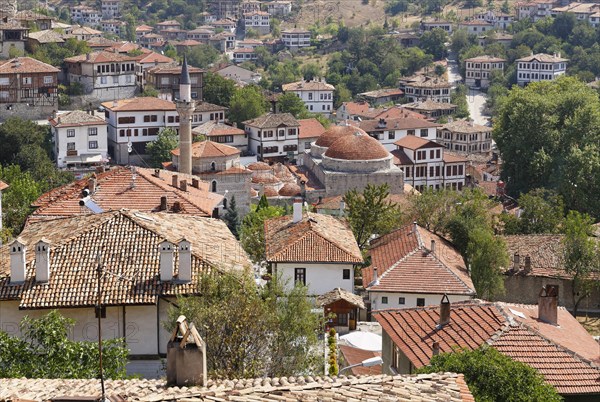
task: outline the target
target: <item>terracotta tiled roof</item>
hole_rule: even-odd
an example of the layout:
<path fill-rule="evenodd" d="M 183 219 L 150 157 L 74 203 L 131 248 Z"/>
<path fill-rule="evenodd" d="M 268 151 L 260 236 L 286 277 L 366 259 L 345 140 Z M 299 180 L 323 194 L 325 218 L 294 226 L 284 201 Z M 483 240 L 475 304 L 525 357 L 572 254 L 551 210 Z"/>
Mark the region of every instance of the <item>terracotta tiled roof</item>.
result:
<path fill-rule="evenodd" d="M 148 25 L 143 24 L 138 26 L 137 25 L 136 30 L 135 28 L 136 32 L 146 32 L 154 30 L 152 29 L 154 28 Z"/>
<path fill-rule="evenodd" d="M 596 342 L 570 313 L 563 308 L 558 307 L 558 325 L 548 324 L 538 319 L 536 306 L 527 306 L 505 303 L 494 303 L 477 300 L 451 304 L 450 323 L 439 327 L 439 306 L 380 311 L 373 313 L 379 324 L 417 369 L 428 364 L 433 352 L 433 342 L 438 342 L 441 353 L 450 352 L 457 346 L 472 349 L 488 344 L 514 359 L 527 364 L 539 371 L 548 383 L 552 384 L 561 395 L 582 394 L 600 394 L 600 353 Z"/>
<path fill-rule="evenodd" d="M 456 105 L 448 103 L 442 102 L 437 102 L 430 99 L 426 99 L 428 100 L 404 104 L 403 103 L 402 107 L 410 110 L 421 110 L 425 111 L 446 110 L 453 109 L 457 107 Z"/>
<path fill-rule="evenodd" d="M 444 124 L 443 128 L 452 132 L 465 133 L 472 133 L 489 132 L 493 131 L 491 127 L 476 124 L 472 122 L 464 120 L 456 120 L 449 123 Z"/>
<path fill-rule="evenodd" d="M 132 171 L 125 167 L 116 167 L 104 173 L 97 174 L 96 191 L 91 195 L 91 199 L 105 211 L 117 210 L 134 206 L 138 210 L 148 212 L 158 212 L 162 195 L 167 197 L 168 211 L 174 211 L 175 203 L 179 203 L 180 213 L 202 216 L 211 216 L 213 210 L 222 200 L 222 196 L 208 191 L 208 183 L 199 181 L 199 188 L 194 188 L 191 183 L 193 177 L 164 170 L 159 171 L 160 177 L 154 177 L 154 170 L 145 168 L 136 168 L 136 174 L 135 187 L 132 187 Z M 90 212 L 80 207 L 79 202 L 82 197 L 82 192 L 88 185 L 88 179 L 82 179 L 50 191 L 39 197 L 32 205 L 37 207 L 27 221 L 32 222 L 43 219 L 78 215 Z M 185 179 L 188 183 L 186 192 L 172 186 L 172 177 L 176 173 L 179 177 L 179 181 Z"/>
<path fill-rule="evenodd" d="M 447 150 L 445 150 L 443 156 L 443 161 L 446 163 L 451 163 L 468 162 L 468 159 L 458 154 L 456 154 Z"/>
<path fill-rule="evenodd" d="M 205 402 L 217 400 L 242 402 L 284 400 L 289 402 L 342 400 L 347 401 L 377 401 L 381 402 L 413 400 L 418 401 L 472 402 L 473 398 L 466 385 L 462 374 L 446 373 L 394 376 L 383 375 L 324 377 L 291 377 L 230 380 L 209 380 L 206 387 L 168 387 L 163 380 L 105 380 L 107 400 L 125 400 L 133 402 L 151 400 L 157 402 L 187 400 L 192 399 L 199 402 Z M 99 396 L 100 380 L 16 379 L 0 379 L 0 400 L 27 400 L 41 402 L 57 397 L 89 395 Z"/>
<path fill-rule="evenodd" d="M 135 58 L 118 52 L 101 50 L 100 51 L 96 51 L 89 54 L 84 54 L 63 59 L 66 63 L 87 63 L 92 64 L 97 63 L 116 62 L 135 61 Z"/>
<path fill-rule="evenodd" d="M 59 69 L 50 65 L 29 57 L 19 57 L 4 61 L 0 61 L 0 74 L 35 73 L 59 73 Z"/>
<path fill-rule="evenodd" d="M 360 349 L 345 345 L 340 345 L 339 349 L 344 359 L 348 365 L 360 364 L 363 361 L 370 358 L 381 356 L 381 352 L 369 351 Z M 382 370 L 381 364 L 376 366 L 368 367 L 360 366 L 354 367 L 349 369 L 353 375 L 374 375 L 381 374 Z"/>
<path fill-rule="evenodd" d="M 569 278 L 569 276 L 565 273 L 561 263 L 563 249 L 562 240 L 564 235 L 552 235 L 535 234 L 531 235 L 512 235 L 502 236 L 507 246 L 508 252 L 511 262 L 510 271 L 506 273 L 514 274 L 545 277 Z M 519 271 L 514 272 L 514 255 L 518 253 L 520 262 Z M 531 270 L 527 272 L 524 265 L 526 257 L 530 257 L 531 265 Z"/>
<path fill-rule="evenodd" d="M 253 171 L 270 171 L 274 169 L 271 166 L 264 162 L 258 161 L 260 162 L 254 162 L 247 165 L 247 168 Z"/>
<path fill-rule="evenodd" d="M 281 180 L 271 173 L 264 173 L 257 175 L 253 175 L 251 181 L 252 183 L 263 184 L 276 184 L 281 182 Z M 273 195 L 277 195 L 279 194 L 275 194 Z"/>
<path fill-rule="evenodd" d="M 131 111 L 172 111 L 176 110 L 176 106 L 174 102 L 153 97 L 137 97 L 135 98 L 131 98 L 112 101 L 102 103 L 102 106 L 109 110 L 114 112 Z"/>
<path fill-rule="evenodd" d="M 79 110 L 73 110 L 65 113 L 54 119 L 50 119 L 49 122 L 52 126 L 57 127 L 71 127 L 75 126 L 96 125 L 107 125 L 106 121 L 102 117 L 96 116 L 85 111 Z"/>
<path fill-rule="evenodd" d="M 429 148 L 434 147 L 439 147 L 443 148 L 443 146 L 433 141 L 428 140 L 417 136 L 409 135 L 411 136 L 406 136 L 393 143 L 399 147 L 413 150 L 425 147 Z"/>
<path fill-rule="evenodd" d="M 318 137 L 325 132 L 325 128 L 317 119 L 313 118 L 307 119 L 299 119 L 298 122 L 300 124 L 299 135 L 299 139 L 313 138 Z"/>
<path fill-rule="evenodd" d="M 371 160 L 387 158 L 390 154 L 381 143 L 369 135 L 359 128 L 353 128 L 355 134 L 343 136 L 335 141 L 325 152 L 324 156 L 331 158 L 343 160 Z"/>
<path fill-rule="evenodd" d="M 177 75 L 177 76 L 181 75 L 181 71 L 182 67 L 181 65 L 164 65 L 160 66 L 156 66 L 148 69 L 146 73 L 157 74 L 162 74 Z M 188 66 L 188 70 L 190 74 L 199 73 L 205 71 L 199 68 L 191 66 Z"/>
<path fill-rule="evenodd" d="M 337 195 L 339 196 L 326 197 L 321 200 L 322 201 L 314 206 L 317 211 L 322 210 L 338 210 L 340 207 L 340 203 L 343 199 L 344 195 Z M 407 194 L 390 194 L 386 199 L 386 201 L 390 201 L 399 205 L 403 207 L 409 207 Z"/>
<path fill-rule="evenodd" d="M 253 119 L 243 122 L 243 124 L 254 127 L 263 128 L 275 128 L 284 125 L 290 127 L 299 127 L 299 122 L 289 113 L 278 113 L 276 114 L 268 113 Z"/>
<path fill-rule="evenodd" d="M 55 31 L 50 29 L 44 30 L 30 33 L 27 38 L 35 40 L 40 44 L 49 43 L 64 43 L 65 41 L 62 35 Z"/>
<path fill-rule="evenodd" d="M 398 88 L 383 88 L 385 89 L 381 89 L 362 93 L 359 94 L 359 96 L 376 98 L 383 97 L 392 96 L 396 95 L 399 96 L 404 94 L 404 92 Z"/>
<path fill-rule="evenodd" d="M 441 127 L 441 125 L 419 118 L 392 118 L 390 119 L 386 119 L 382 122 L 379 120 L 364 120 L 359 123 L 359 127 L 368 133 L 371 132 L 378 131 L 418 129 L 435 128 Z"/>
<path fill-rule="evenodd" d="M 363 113 L 367 111 L 371 108 L 368 102 L 344 102 L 342 105 L 345 107 L 346 111 L 349 115 L 358 115 Z"/>
<path fill-rule="evenodd" d="M 282 188 L 278 191 L 278 195 L 287 197 L 300 196 L 301 194 L 301 189 L 299 185 L 294 183 L 287 183 L 282 186 Z"/>
<path fill-rule="evenodd" d="M 20 300 L 19 308 L 92 307 L 96 302 L 96 281 L 97 253 L 102 250 L 104 269 L 111 274 L 103 279 L 103 304 L 110 305 L 139 304 L 155 304 L 159 296 L 196 293 L 199 274 L 215 269 L 222 270 L 240 270 L 249 265 L 248 258 L 224 223 L 215 219 L 162 213 L 152 214 L 123 210 L 101 214 L 85 215 L 40 222 L 28 225 L 20 235 L 20 239 L 28 245 L 26 279 L 21 285 L 10 284 L 9 246 L 0 247 L 0 300 Z M 192 243 L 192 281 L 188 283 L 160 281 L 158 244 L 164 239 L 176 244 L 183 237 Z M 34 245 L 41 239 L 46 239 L 51 243 L 50 266 L 50 280 L 46 283 L 35 282 L 35 260 Z M 178 267 L 176 254 L 174 267 Z"/>
<path fill-rule="evenodd" d="M 80 27 L 74 27 L 71 32 L 74 35 L 100 35 L 104 32 L 97 30 L 96 30 L 90 27 L 82 26 L 78 26 Z M 115 43 L 113 42 L 111 41 L 111 43 Z"/>
<path fill-rule="evenodd" d="M 137 56 L 132 56 L 138 61 L 136 62 L 144 64 L 151 63 L 172 63 L 175 61 L 171 58 L 153 51 L 149 51 Z"/>
<path fill-rule="evenodd" d="M 293 223 L 291 216 L 284 216 L 265 221 L 266 260 L 270 262 L 291 262 L 362 263 L 363 259 L 351 229 L 346 223 L 331 216 L 309 213 L 305 213 L 301 222 Z"/>
<path fill-rule="evenodd" d="M 462 257 L 448 241 L 419 226 L 414 231 L 414 224 L 410 224 L 372 241 L 369 252 L 371 256 L 371 266 L 363 269 L 363 285 L 367 290 L 376 291 L 437 294 L 444 294 L 475 295 L 475 290 Z M 378 279 L 374 282 L 374 268 L 378 268 Z M 435 252 L 431 252 L 431 240 L 435 241 Z"/>
<path fill-rule="evenodd" d="M 552 63 L 563 62 L 568 61 L 568 59 L 562 58 L 556 55 L 544 54 L 545 53 L 541 53 L 533 55 L 532 55 L 518 59 L 515 61 L 522 62 L 530 62 L 535 61 L 548 63 Z"/>
<path fill-rule="evenodd" d="M 2 191 L 9 187 L 9 185 L 4 182 L 0 180 L 0 191 Z"/>
<path fill-rule="evenodd" d="M 209 102 L 201 101 L 203 102 L 198 102 L 196 103 L 195 112 L 203 112 L 220 111 L 224 111 L 228 109 L 227 107 L 210 103 Z"/>
<path fill-rule="evenodd" d="M 405 109 L 406 108 L 396 106 L 396 107 L 387 108 L 379 109 L 373 109 L 373 112 L 370 114 L 372 119 L 376 119 L 385 118 L 383 119 L 401 118 L 426 119 L 426 117 L 419 113 Z"/>
<path fill-rule="evenodd" d="M 200 159 L 205 158 L 209 158 L 231 156 L 238 155 L 240 154 L 240 150 L 234 147 L 227 145 L 207 140 L 207 141 L 194 142 L 192 145 L 192 157 Z M 180 150 L 181 149 L 177 148 L 170 152 L 174 155 L 179 156 L 180 154 Z"/>
<path fill-rule="evenodd" d="M 284 92 L 289 91 L 331 91 L 336 90 L 334 86 L 325 82 L 319 81 L 300 81 L 281 85 Z"/>
<path fill-rule="evenodd" d="M 322 295 L 318 296 L 316 301 L 317 305 L 322 306 L 326 306 L 338 301 L 342 300 L 362 309 L 365 309 L 364 301 L 360 296 L 352 293 L 340 288 L 336 288 Z"/>
<path fill-rule="evenodd" d="M 245 135 L 245 131 L 233 126 L 218 122 L 213 120 L 206 122 L 192 130 L 192 133 L 198 135 L 212 136 L 227 135 Z"/>
<path fill-rule="evenodd" d="M 394 164 L 402 166 L 403 165 L 413 165 L 413 162 L 403 150 L 399 149 L 396 149 L 391 151 L 392 156 L 393 154 L 394 160 Z"/>
<path fill-rule="evenodd" d="M 465 61 L 474 62 L 488 62 L 492 63 L 497 62 L 506 62 L 506 60 L 501 58 L 496 57 L 487 55 L 482 55 L 484 56 L 479 56 L 463 60 Z"/>

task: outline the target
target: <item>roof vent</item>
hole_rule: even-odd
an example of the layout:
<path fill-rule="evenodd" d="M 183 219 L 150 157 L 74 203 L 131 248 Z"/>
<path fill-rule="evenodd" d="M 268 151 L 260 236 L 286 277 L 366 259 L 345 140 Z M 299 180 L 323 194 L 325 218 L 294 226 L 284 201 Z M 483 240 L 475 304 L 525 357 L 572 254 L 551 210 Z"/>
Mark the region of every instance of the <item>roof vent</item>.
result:
<path fill-rule="evenodd" d="M 42 239 L 36 244 L 35 257 L 35 275 L 36 281 L 44 283 L 49 281 L 50 273 L 50 245 L 48 241 Z"/>
<path fill-rule="evenodd" d="M 160 263 L 160 280 L 164 282 L 165 281 L 170 281 L 173 279 L 174 257 L 174 248 L 173 244 L 166 240 L 159 243 Z"/>
<path fill-rule="evenodd" d="M 557 320 L 558 312 L 558 292 L 559 288 L 558 285 L 545 285 L 540 291 L 538 298 L 538 319 L 544 322 L 554 325 L 558 324 Z"/>
<path fill-rule="evenodd" d="M 9 244 L 10 260 L 10 282 L 13 284 L 17 283 L 21 283 L 25 281 L 26 263 L 26 245 L 20 238 L 16 238 L 13 242 Z"/>
<path fill-rule="evenodd" d="M 185 239 L 180 240 L 178 244 L 179 254 L 179 259 L 178 280 L 188 282 L 192 280 L 191 264 L 191 243 Z"/>

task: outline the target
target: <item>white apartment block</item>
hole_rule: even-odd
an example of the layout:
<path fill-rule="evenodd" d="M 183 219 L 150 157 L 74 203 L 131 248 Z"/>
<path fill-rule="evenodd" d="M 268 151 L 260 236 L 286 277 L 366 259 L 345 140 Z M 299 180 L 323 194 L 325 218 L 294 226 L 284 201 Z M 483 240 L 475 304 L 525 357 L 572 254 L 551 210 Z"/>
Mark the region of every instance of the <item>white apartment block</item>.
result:
<path fill-rule="evenodd" d="M 87 6 L 75 6 L 70 9 L 72 21 L 82 24 L 88 25 L 95 26 L 99 25 L 102 19 L 102 13 L 94 8 Z"/>
<path fill-rule="evenodd" d="M 523 86 L 531 82 L 550 81 L 555 79 L 560 76 L 565 74 L 568 59 L 562 58 L 561 59 L 560 54 L 548 55 L 550 54 L 536 54 L 516 60 L 517 68 L 517 81 L 518 85 Z"/>
<path fill-rule="evenodd" d="M 527 1 L 516 4 L 516 14 L 518 20 L 529 19 L 535 22 L 546 17 L 551 16 L 552 9 L 556 4 L 555 0 L 535 0 L 531 1 Z"/>
<path fill-rule="evenodd" d="M 259 34 L 264 35 L 268 34 L 270 31 L 270 15 L 268 12 L 260 11 L 252 11 L 254 12 L 244 13 L 244 22 L 245 30 L 251 29 L 257 31 Z"/>
<path fill-rule="evenodd" d="M 283 30 L 281 36 L 283 43 L 289 50 L 293 51 L 302 48 L 311 46 L 311 34 L 308 30 L 293 28 L 295 29 Z"/>
<path fill-rule="evenodd" d="M 468 34 L 476 35 L 480 35 L 484 33 L 495 29 L 495 26 L 491 23 L 483 20 L 479 20 L 475 19 L 470 21 L 463 22 L 459 24 L 459 29 L 463 29 L 467 31 Z"/>
<path fill-rule="evenodd" d="M 77 170 L 84 170 L 99 164 L 103 164 L 107 162 L 108 154 L 107 131 L 107 123 L 103 118 L 95 116 L 90 112 L 75 110 L 60 115 L 49 120 L 54 144 L 54 151 L 56 158 L 56 163 L 58 168 L 67 168 Z"/>
<path fill-rule="evenodd" d="M 314 113 L 319 113 L 327 115 L 331 115 L 333 108 L 333 95 L 335 88 L 333 85 L 328 84 L 324 81 L 316 80 L 311 81 L 301 81 L 282 85 L 283 92 L 286 93 L 291 92 L 296 94 L 304 103 L 308 111 Z"/>
<path fill-rule="evenodd" d="M 272 15 L 282 16 L 286 16 L 291 13 L 292 9 L 292 5 L 291 1 L 274 1 L 267 3 L 267 11 Z"/>
<path fill-rule="evenodd" d="M 433 189 L 448 189 L 461 190 L 465 184 L 466 176 L 466 166 L 467 160 L 457 155 L 446 152 L 443 145 L 415 136 L 408 136 L 396 141 L 397 149 L 392 152 L 396 159 L 395 163 L 404 173 L 404 182 L 410 184 L 420 192 L 428 188 Z"/>
<path fill-rule="evenodd" d="M 67 58 L 63 61 L 65 61 L 68 83 L 80 83 L 83 87 L 85 94 L 102 101 L 124 98 L 133 97 L 138 87 L 136 71 L 137 71 L 137 62 L 135 57 L 131 57 L 117 52 L 99 51 L 91 53 Z"/>
<path fill-rule="evenodd" d="M 294 157 L 298 154 L 299 134 L 300 124 L 290 113 L 283 113 L 273 114 L 269 113 L 243 123 L 248 137 L 248 150 L 257 155 L 260 160 L 280 160 L 286 157 Z"/>
<path fill-rule="evenodd" d="M 102 104 L 105 110 L 105 118 L 107 123 L 108 149 L 115 163 L 120 164 L 139 164 L 146 153 L 146 147 L 149 142 L 156 140 L 161 129 L 169 127 L 177 131 L 179 127 L 179 117 L 174 103 L 170 101 L 151 97 L 140 97 L 106 102 Z"/>
<path fill-rule="evenodd" d="M 231 58 L 233 61 L 237 63 L 241 63 L 245 61 L 252 61 L 257 59 L 257 55 L 255 49 L 256 48 L 238 48 L 233 50 L 231 54 Z"/>
<path fill-rule="evenodd" d="M 101 0 L 101 5 L 102 17 L 105 19 L 114 19 L 120 17 L 120 4 L 121 0 Z"/>
<path fill-rule="evenodd" d="M 422 20 L 420 24 L 421 31 L 430 31 L 434 29 L 441 29 L 445 31 L 449 34 L 451 34 L 453 30 L 453 23 L 449 21 L 434 19 L 436 20 Z"/>
<path fill-rule="evenodd" d="M 494 71 L 499 71 L 503 73 L 506 61 L 507 60 L 485 55 L 487 56 L 480 56 L 468 59 L 465 60 L 465 82 L 467 86 L 472 87 L 482 88 L 484 89 L 489 87 L 490 83 L 491 73 Z"/>
<path fill-rule="evenodd" d="M 436 142 L 442 145 L 449 150 L 464 154 L 486 153 L 491 151 L 492 143 L 492 128 L 490 127 L 476 124 L 471 121 L 457 120 L 443 125 L 437 132 L 437 137 Z"/>
<path fill-rule="evenodd" d="M 120 36 L 125 33 L 126 27 L 127 24 L 123 21 L 116 20 L 112 19 L 113 20 L 102 20 L 100 24 L 102 31 L 116 35 L 116 36 Z"/>
<path fill-rule="evenodd" d="M 592 3 L 585 3 L 573 2 L 565 6 L 553 8 L 551 11 L 551 15 L 555 17 L 560 14 L 565 13 L 570 13 L 574 14 L 577 20 L 582 21 L 588 21 L 592 26 L 596 28 L 600 25 L 600 4 Z"/>
<path fill-rule="evenodd" d="M 514 15 L 510 14 L 501 13 L 490 10 L 476 15 L 476 19 L 488 22 L 494 26 L 494 28 L 505 31 L 514 21 Z"/>
<path fill-rule="evenodd" d="M 389 151 L 394 151 L 397 147 L 395 143 L 400 139 L 409 136 L 417 136 L 429 140 L 436 140 L 437 130 L 442 126 L 425 119 L 407 117 L 405 118 L 396 118 L 373 120 L 364 120 L 359 123 L 359 127 L 372 137 L 376 139 Z"/>
<path fill-rule="evenodd" d="M 450 103 L 451 97 L 451 84 L 442 78 L 420 75 L 401 79 L 399 84 L 401 91 L 402 89 L 408 102 L 417 102 L 429 100 L 442 103 Z"/>

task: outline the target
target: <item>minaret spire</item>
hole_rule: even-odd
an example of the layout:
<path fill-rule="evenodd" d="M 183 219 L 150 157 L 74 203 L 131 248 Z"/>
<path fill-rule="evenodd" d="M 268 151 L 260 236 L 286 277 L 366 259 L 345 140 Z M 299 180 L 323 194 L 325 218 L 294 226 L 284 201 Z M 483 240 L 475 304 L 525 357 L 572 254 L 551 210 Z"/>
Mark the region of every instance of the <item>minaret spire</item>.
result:
<path fill-rule="evenodd" d="M 187 60 L 187 58 L 184 54 L 184 59 L 181 68 L 181 72 L 179 86 L 179 99 L 176 104 L 178 114 L 180 119 L 179 128 L 179 145 L 180 153 L 178 163 L 178 171 L 187 174 L 192 174 L 192 144 L 191 121 L 192 114 L 195 109 L 195 103 L 191 96 L 191 82 Z"/>

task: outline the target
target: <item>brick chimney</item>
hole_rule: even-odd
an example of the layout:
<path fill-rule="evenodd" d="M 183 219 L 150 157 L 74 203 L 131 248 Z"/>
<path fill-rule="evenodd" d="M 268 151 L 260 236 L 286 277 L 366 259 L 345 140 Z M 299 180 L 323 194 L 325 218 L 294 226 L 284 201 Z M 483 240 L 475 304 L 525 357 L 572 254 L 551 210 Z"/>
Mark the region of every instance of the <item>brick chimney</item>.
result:
<path fill-rule="evenodd" d="M 554 325 L 558 324 L 558 292 L 559 288 L 558 285 L 545 285 L 540 291 L 538 298 L 538 320 Z"/>
<path fill-rule="evenodd" d="M 444 294 L 441 300 L 440 305 L 440 313 L 438 327 L 440 328 L 450 323 L 451 304 L 447 295 L 448 294 Z"/>

